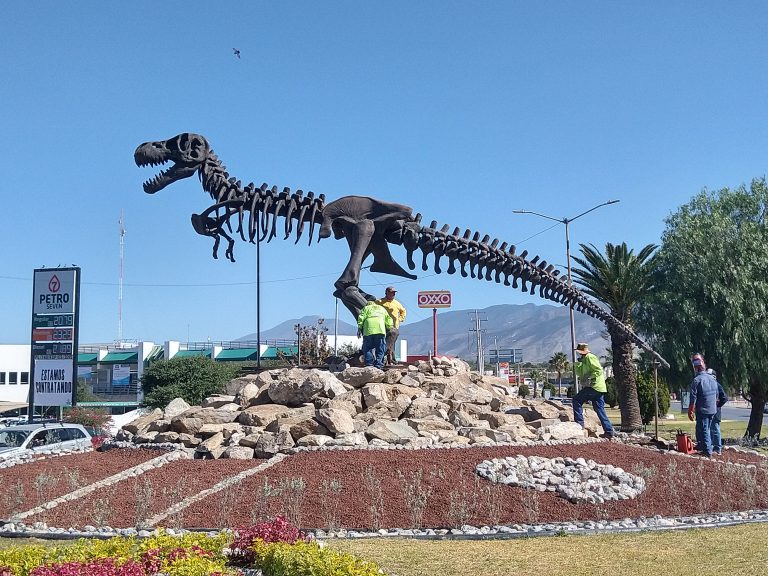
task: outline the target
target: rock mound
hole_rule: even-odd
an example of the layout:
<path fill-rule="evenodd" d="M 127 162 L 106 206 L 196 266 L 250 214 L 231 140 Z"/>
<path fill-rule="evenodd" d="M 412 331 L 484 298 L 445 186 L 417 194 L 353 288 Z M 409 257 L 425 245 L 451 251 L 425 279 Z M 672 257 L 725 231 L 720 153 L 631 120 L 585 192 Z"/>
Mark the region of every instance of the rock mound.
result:
<path fill-rule="evenodd" d="M 600 424 L 593 412 L 585 411 L 586 425 L 584 429 L 574 422 L 571 407 L 553 401 L 520 399 L 505 379 L 473 373 L 465 361 L 441 357 L 386 371 L 368 367 L 349 367 L 339 373 L 315 369 L 292 368 L 271 370 L 233 380 L 226 390 L 233 394 L 208 397 L 201 406 L 190 406 L 180 398 L 175 399 L 163 410 L 157 409 L 127 424 L 119 431 L 116 439 L 140 444 L 169 443 L 193 449 L 197 458 L 266 458 L 304 446 L 379 446 L 385 444 L 414 446 L 443 445 L 483 445 L 495 443 L 577 439 L 597 435 Z"/>

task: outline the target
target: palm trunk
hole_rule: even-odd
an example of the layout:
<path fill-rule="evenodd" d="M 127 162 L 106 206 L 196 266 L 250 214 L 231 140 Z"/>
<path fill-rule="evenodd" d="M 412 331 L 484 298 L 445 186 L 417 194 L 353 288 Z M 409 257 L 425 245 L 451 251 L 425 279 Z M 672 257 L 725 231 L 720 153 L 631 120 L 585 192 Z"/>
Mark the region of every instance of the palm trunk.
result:
<path fill-rule="evenodd" d="M 630 433 L 642 430 L 643 425 L 636 384 L 636 369 L 633 361 L 634 345 L 629 339 L 617 332 L 610 331 L 613 359 L 613 369 L 621 415 L 621 431 Z"/>
<path fill-rule="evenodd" d="M 749 379 L 750 388 L 749 393 L 751 404 L 750 416 L 746 432 L 744 437 L 759 439 L 763 420 L 763 410 L 766 400 L 766 387 L 764 387 L 758 377 L 753 374 Z"/>

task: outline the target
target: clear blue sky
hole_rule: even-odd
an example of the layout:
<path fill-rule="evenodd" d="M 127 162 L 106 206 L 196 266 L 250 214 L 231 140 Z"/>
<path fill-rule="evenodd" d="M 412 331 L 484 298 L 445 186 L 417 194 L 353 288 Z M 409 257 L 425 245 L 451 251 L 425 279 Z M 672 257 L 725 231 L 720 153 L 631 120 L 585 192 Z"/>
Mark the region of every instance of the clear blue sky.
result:
<path fill-rule="evenodd" d="M 323 193 L 329 200 L 354 193 L 410 205 L 426 219 L 488 233 L 557 264 L 565 264 L 564 226 L 532 216 L 512 214 L 518 208 L 569 218 L 607 199 L 621 199 L 571 224 L 572 245 L 627 242 L 634 249 L 660 241 L 665 217 L 703 188 L 737 186 L 765 174 L 768 163 L 768 70 L 768 2 L 453 2 L 441 0 L 418 2 L 6 2 L 0 22 L 0 97 L 4 151 L 0 164 L 4 216 L 0 289 L 0 344 L 29 342 L 33 268 L 74 264 L 82 266 L 81 342 L 107 342 L 117 338 L 120 210 L 126 219 L 123 337 L 150 340 L 229 340 L 256 330 L 255 247 L 238 242 L 235 263 L 210 258 L 211 241 L 193 232 L 188 217 L 211 204 L 194 178 L 149 196 L 140 187 L 154 172 L 134 166 L 132 155 L 136 145 L 187 131 L 205 134 L 234 177 Z M 347 260 L 346 242 L 327 239 L 311 247 L 277 239 L 262 248 L 262 329 L 304 314 L 334 315 L 333 285 Z M 413 321 L 432 315 L 416 308 L 416 292 L 429 289 L 452 289 L 456 309 L 545 301 L 492 283 L 420 271 L 417 282 L 363 272 L 362 285 L 374 293 L 393 282 Z M 404 264 L 405 251 L 393 246 L 394 256 Z"/>

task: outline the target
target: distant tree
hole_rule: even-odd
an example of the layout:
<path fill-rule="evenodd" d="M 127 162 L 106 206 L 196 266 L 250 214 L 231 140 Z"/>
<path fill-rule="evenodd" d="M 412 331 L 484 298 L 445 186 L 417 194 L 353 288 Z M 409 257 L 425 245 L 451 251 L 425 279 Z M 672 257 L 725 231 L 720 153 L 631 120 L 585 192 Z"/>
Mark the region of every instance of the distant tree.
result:
<path fill-rule="evenodd" d="M 558 383 L 558 390 L 561 388 L 562 373 L 568 371 L 570 367 L 570 363 L 565 353 L 563 352 L 558 352 L 553 355 L 548 364 L 549 368 L 557 373 Z"/>
<path fill-rule="evenodd" d="M 704 190 L 667 219 L 658 258 L 658 269 L 655 281 L 656 289 L 649 304 L 642 309 L 638 322 L 644 333 L 654 334 L 656 347 L 671 365 L 670 380 L 676 388 L 687 388 L 693 376 L 690 366 L 690 354 L 701 351 L 708 363 L 717 366 L 719 380 L 732 389 L 743 390 L 752 405 L 746 436 L 759 437 L 763 420 L 763 408 L 768 392 L 768 252 L 768 187 L 765 178 L 753 180 L 750 186 L 712 192 Z"/>
<path fill-rule="evenodd" d="M 315 325 L 302 326 L 298 324 L 294 326 L 294 332 L 297 334 L 299 346 L 299 352 L 298 365 L 320 365 L 331 353 L 328 344 L 327 335 L 328 329 L 323 318 L 318 318 Z"/>
<path fill-rule="evenodd" d="M 84 380 L 78 379 L 76 390 L 76 402 L 96 402 L 102 399 L 93 394 Z"/>
<path fill-rule="evenodd" d="M 164 408 L 170 401 L 177 397 L 181 397 L 191 405 L 200 405 L 207 396 L 224 392 L 227 383 L 239 373 L 240 366 L 236 363 L 222 362 L 217 362 L 207 357 L 196 356 L 192 357 L 174 358 L 156 362 L 145 371 L 141 380 L 145 397 L 144 402 L 147 406 Z"/>
<path fill-rule="evenodd" d="M 521 383 L 518 387 L 518 395 L 523 398 L 525 398 L 530 395 L 530 390 L 528 385 L 523 383 Z"/>
<path fill-rule="evenodd" d="M 623 243 L 618 246 L 607 242 L 604 255 L 593 245 L 580 245 L 582 257 L 572 257 L 582 267 L 573 269 L 577 284 L 581 285 L 585 292 L 607 306 L 613 316 L 626 325 L 632 326 L 634 314 L 638 305 L 652 287 L 656 245 L 648 244 L 636 254 Z M 616 381 L 621 418 L 621 430 L 627 432 L 642 430 L 642 418 L 637 394 L 636 371 L 633 360 L 635 346 L 629 336 L 616 328 L 609 327 L 613 364 L 613 375 Z"/>
<path fill-rule="evenodd" d="M 544 370 L 540 368 L 535 368 L 530 371 L 530 377 L 533 382 L 533 399 L 540 395 L 536 392 L 538 392 L 538 383 L 544 381 L 546 377 L 546 374 Z"/>

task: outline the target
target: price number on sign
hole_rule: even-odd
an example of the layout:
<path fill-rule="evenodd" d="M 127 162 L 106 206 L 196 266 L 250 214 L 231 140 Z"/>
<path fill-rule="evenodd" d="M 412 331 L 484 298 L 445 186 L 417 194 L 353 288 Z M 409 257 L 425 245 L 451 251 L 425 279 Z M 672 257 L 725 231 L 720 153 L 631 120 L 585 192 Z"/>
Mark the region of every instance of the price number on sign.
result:
<path fill-rule="evenodd" d="M 423 308 L 450 308 L 452 303 L 451 293 L 450 291 L 423 291 L 418 293 L 418 307 Z"/>

